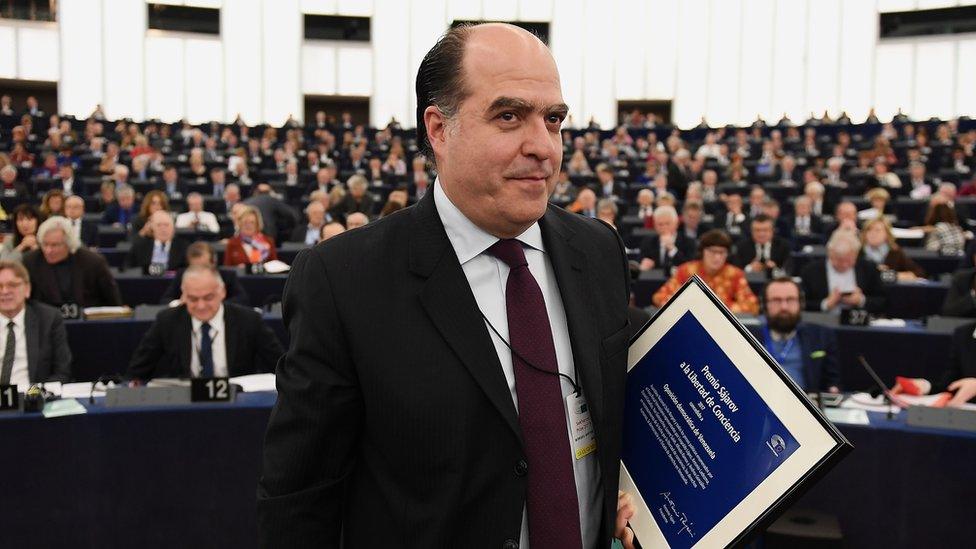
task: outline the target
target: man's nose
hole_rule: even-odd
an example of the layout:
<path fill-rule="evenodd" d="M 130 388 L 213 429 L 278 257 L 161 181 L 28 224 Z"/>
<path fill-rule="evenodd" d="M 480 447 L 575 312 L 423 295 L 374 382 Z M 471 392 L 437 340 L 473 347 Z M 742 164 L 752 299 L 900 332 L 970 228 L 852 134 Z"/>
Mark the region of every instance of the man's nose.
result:
<path fill-rule="evenodd" d="M 544 118 L 540 116 L 531 116 L 527 121 L 524 132 L 522 151 L 525 156 L 531 156 L 541 160 L 547 160 L 555 154 L 555 149 L 552 137 Z"/>

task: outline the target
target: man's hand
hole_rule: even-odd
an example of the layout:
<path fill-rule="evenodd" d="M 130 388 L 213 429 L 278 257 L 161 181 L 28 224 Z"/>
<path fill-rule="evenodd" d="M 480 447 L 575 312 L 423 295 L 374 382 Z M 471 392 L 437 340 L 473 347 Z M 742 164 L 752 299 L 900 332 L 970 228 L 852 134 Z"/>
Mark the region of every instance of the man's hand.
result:
<path fill-rule="evenodd" d="M 865 297 L 862 291 L 859 287 L 855 287 L 852 292 L 848 295 L 841 297 L 841 301 L 846 305 L 854 307 L 862 307 L 865 301 Z"/>
<path fill-rule="evenodd" d="M 674 249 L 676 241 L 676 235 L 672 234 L 668 235 L 660 235 L 660 243 L 669 253 Z"/>
<path fill-rule="evenodd" d="M 841 300 L 842 297 L 839 289 L 835 288 L 828 296 L 825 301 L 825 309 L 828 311 L 833 310 L 838 304 Z"/>
<path fill-rule="evenodd" d="M 764 264 L 757 260 L 753 260 L 748 266 L 748 272 L 760 272 L 764 270 Z"/>
<path fill-rule="evenodd" d="M 655 267 L 655 263 L 653 259 L 649 258 L 645 258 L 641 260 L 640 267 L 641 271 L 651 270 Z"/>
<path fill-rule="evenodd" d="M 629 520 L 635 515 L 636 509 L 631 495 L 622 491 L 618 491 L 618 500 L 617 515 L 615 523 L 614 537 L 621 540 L 624 549 L 634 549 L 634 533 L 627 525 Z"/>
<path fill-rule="evenodd" d="M 951 383 L 948 387 L 948 391 L 954 391 L 956 395 L 946 404 L 949 406 L 958 406 L 964 404 L 974 397 L 976 397 L 976 378 L 969 377 L 957 380 Z M 618 525 L 620 521 L 619 500 L 618 497 Z"/>

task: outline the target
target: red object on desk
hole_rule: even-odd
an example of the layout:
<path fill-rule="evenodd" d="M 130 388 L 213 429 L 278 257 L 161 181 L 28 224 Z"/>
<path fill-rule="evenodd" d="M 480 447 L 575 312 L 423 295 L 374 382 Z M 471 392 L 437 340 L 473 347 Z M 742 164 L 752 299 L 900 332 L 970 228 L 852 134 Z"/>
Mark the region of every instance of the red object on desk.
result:
<path fill-rule="evenodd" d="M 932 403 L 931 407 L 938 408 L 944 408 L 954 395 L 950 392 L 944 392 L 939 395 L 939 397 L 936 401 Z"/>
<path fill-rule="evenodd" d="M 901 390 L 902 393 L 913 396 L 921 396 L 921 391 L 917 383 L 911 378 L 896 376 L 896 383 Z"/>

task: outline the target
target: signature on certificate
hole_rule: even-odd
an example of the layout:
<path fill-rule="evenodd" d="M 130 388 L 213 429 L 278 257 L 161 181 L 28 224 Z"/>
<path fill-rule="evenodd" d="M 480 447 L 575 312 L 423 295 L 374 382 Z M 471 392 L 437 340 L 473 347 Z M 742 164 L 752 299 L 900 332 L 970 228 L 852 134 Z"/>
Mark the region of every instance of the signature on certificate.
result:
<path fill-rule="evenodd" d="M 662 492 L 658 494 L 666 501 L 665 508 L 670 512 L 667 514 L 674 518 L 670 521 L 676 526 L 680 526 L 678 534 L 686 533 L 694 539 L 695 533 L 692 527 L 694 524 L 685 513 L 678 510 L 676 504 L 670 496 L 670 492 Z"/>

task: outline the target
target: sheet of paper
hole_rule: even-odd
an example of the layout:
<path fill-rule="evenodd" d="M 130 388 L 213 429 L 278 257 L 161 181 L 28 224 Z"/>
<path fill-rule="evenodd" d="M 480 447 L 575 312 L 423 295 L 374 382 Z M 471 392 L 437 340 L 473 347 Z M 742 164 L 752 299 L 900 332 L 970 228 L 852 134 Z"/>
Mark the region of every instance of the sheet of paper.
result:
<path fill-rule="evenodd" d="M 237 384 L 241 386 L 245 392 L 276 391 L 275 380 L 275 375 L 272 373 L 260 373 L 234 377 L 230 378 L 231 383 Z"/>
<path fill-rule="evenodd" d="M 895 238 L 908 239 L 921 239 L 925 237 L 925 232 L 921 229 L 908 229 L 893 227 L 892 230 L 892 234 Z"/>
<path fill-rule="evenodd" d="M 73 383 L 66 383 L 61 385 L 61 397 L 65 399 L 70 398 L 83 398 L 87 399 L 91 393 L 92 386 L 92 382 L 75 382 Z M 93 396 L 100 397 L 105 395 L 104 390 L 96 390 Z"/>
<path fill-rule="evenodd" d="M 873 397 L 868 393 L 860 392 L 862 393 L 854 393 L 841 404 L 840 408 L 861 410 L 886 413 L 889 409 L 889 406 L 885 404 L 884 400 L 882 396 Z M 894 405 L 890 406 L 893 413 L 898 413 L 901 409 Z"/>
<path fill-rule="evenodd" d="M 62 382 L 51 381 L 53 382 L 45 382 L 41 384 L 43 389 L 57 396 L 61 396 L 62 390 Z"/>
<path fill-rule="evenodd" d="M 74 398 L 61 399 L 46 403 L 42 412 L 44 418 L 50 418 L 82 414 L 87 413 L 87 409 Z"/>
<path fill-rule="evenodd" d="M 835 423 L 859 425 L 868 425 L 870 422 L 866 411 L 861 409 L 839 408 L 826 408 L 824 411 L 825 415 L 831 422 Z"/>

